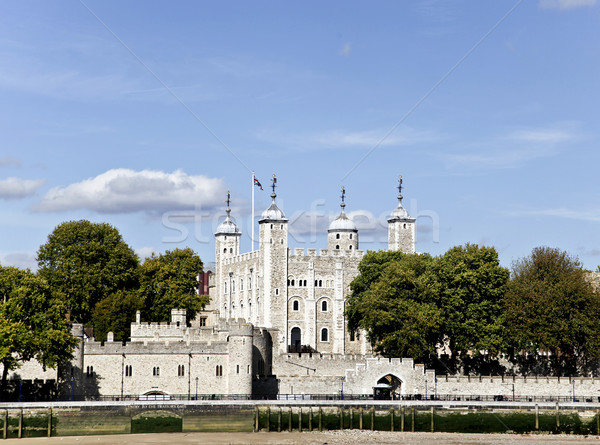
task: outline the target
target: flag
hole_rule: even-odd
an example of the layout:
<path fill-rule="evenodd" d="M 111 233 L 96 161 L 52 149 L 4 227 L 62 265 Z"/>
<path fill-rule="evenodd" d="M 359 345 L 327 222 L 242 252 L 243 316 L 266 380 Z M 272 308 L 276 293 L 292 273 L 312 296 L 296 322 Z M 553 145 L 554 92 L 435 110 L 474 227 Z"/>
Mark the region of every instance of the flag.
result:
<path fill-rule="evenodd" d="M 263 188 L 261 184 L 255 176 L 254 178 L 254 185 L 255 185 L 261 188 L 259 189 L 262 190 L 263 190 Z"/>

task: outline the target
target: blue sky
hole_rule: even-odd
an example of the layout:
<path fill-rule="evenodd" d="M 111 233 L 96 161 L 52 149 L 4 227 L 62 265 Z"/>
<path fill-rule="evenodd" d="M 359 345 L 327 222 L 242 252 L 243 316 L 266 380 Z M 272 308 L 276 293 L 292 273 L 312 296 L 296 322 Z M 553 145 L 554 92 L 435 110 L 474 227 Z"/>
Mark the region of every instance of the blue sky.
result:
<path fill-rule="evenodd" d="M 0 27 L 0 264 L 34 268 L 36 251 L 58 223 L 84 219 L 113 224 L 140 256 L 178 247 L 193 247 L 207 263 L 214 260 L 213 232 L 224 215 L 225 193 L 232 190 L 232 213 L 244 233 L 242 251 L 250 250 L 251 170 L 266 188 L 256 191 L 257 215 L 271 202 L 267 186 L 272 173 L 278 174 L 278 203 L 290 220 L 290 247 L 326 247 L 327 224 L 339 211 L 340 186 L 347 188 L 347 210 L 359 225 L 362 250 L 386 248 L 385 218 L 396 205 L 397 175 L 404 175 L 404 205 L 418 221 L 417 251 L 438 254 L 466 242 L 495 246 L 505 267 L 540 245 L 560 248 L 577 256 L 589 270 L 600 264 L 600 197 L 598 193 L 600 73 L 600 4 L 594 0 L 355 2 L 26 1 L 2 3 Z"/>

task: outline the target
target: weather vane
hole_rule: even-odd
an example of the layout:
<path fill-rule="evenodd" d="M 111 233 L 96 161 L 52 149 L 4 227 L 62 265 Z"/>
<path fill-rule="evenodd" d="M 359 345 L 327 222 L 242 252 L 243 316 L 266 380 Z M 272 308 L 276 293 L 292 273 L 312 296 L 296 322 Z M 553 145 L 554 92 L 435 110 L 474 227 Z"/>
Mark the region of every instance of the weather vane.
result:
<path fill-rule="evenodd" d="M 275 174 L 273 174 L 272 179 L 272 193 L 275 194 L 276 182 L 277 184 L 277 179 Z"/>

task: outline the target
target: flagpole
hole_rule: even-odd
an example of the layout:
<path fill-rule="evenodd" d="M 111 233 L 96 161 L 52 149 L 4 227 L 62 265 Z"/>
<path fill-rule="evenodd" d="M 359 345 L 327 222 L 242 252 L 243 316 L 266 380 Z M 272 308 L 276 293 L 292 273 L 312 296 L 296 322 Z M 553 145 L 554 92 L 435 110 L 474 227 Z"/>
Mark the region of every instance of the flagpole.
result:
<path fill-rule="evenodd" d="M 251 245 L 252 243 L 251 249 L 252 253 L 255 249 L 255 241 L 254 235 L 255 237 L 254 220 L 255 216 L 254 212 L 255 212 L 254 196 L 255 190 L 254 192 L 255 186 L 255 174 L 253 170 L 252 172 L 252 180 L 251 184 L 252 190 L 252 208 L 251 215 L 252 213 L 251 220 L 252 233 L 251 238 Z"/>

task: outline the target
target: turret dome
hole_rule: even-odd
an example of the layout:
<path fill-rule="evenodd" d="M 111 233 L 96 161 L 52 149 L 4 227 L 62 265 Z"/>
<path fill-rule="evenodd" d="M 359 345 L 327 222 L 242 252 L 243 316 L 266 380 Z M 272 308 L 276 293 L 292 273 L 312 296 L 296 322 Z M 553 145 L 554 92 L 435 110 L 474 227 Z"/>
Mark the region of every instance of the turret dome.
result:
<path fill-rule="evenodd" d="M 215 235 L 232 235 L 230 234 L 240 235 L 241 233 L 237 225 L 232 220 L 230 215 L 231 211 L 230 206 L 230 192 L 228 191 L 227 195 L 227 199 L 226 204 L 227 202 L 226 214 L 227 212 L 226 218 L 217 228 Z"/>
<path fill-rule="evenodd" d="M 340 205 L 341 211 L 338 217 L 330 223 L 329 227 L 328 232 L 343 231 L 358 231 L 357 227 L 353 221 L 346 215 L 345 210 L 345 190 L 342 186 L 342 201 Z"/>

